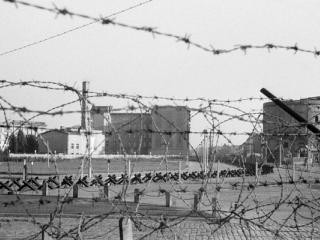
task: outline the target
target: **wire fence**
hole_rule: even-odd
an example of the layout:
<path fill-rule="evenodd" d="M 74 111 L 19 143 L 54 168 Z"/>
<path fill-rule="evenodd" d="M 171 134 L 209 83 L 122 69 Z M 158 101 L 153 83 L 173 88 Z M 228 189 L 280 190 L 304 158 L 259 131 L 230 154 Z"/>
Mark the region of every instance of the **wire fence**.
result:
<path fill-rule="evenodd" d="M 13 87 L 30 88 L 44 91 L 49 95 L 54 92 L 69 93 L 73 96 L 72 100 L 44 109 L 34 109 L 22 103 L 14 103 L 0 95 L 1 116 L 5 120 L 1 123 L 0 200 L 2 207 L 0 214 L 25 216 L 34 228 L 25 239 L 36 239 L 45 235 L 58 239 L 92 239 L 118 238 L 117 226 L 111 225 L 103 232 L 101 224 L 113 218 L 128 217 L 133 223 L 136 238 L 141 239 L 163 238 L 170 239 L 187 236 L 193 219 L 197 218 L 203 225 L 204 233 L 199 231 L 199 236 L 228 236 L 227 232 L 249 239 L 266 237 L 283 239 L 320 238 L 319 225 L 320 158 L 319 153 L 318 133 L 311 132 L 307 127 L 319 125 L 320 104 L 316 98 L 299 101 L 307 116 L 304 122 L 297 122 L 283 112 L 269 108 L 268 98 L 255 96 L 238 99 L 176 98 L 138 95 L 81 89 L 63 83 L 43 81 L 14 81 L 2 79 L 0 83 L 0 91 L 10 91 Z M 136 26 L 116 21 L 112 17 L 150 2 L 146 1 L 106 17 L 94 17 L 73 12 L 67 8 L 49 7 L 18 0 L 3 0 L 17 6 L 29 7 L 59 15 L 83 18 L 91 22 L 68 31 L 0 54 L 2 56 L 74 31 L 95 23 L 115 26 L 169 38 L 214 55 L 226 54 L 238 51 L 246 52 L 252 49 L 283 50 L 306 53 L 319 57 L 320 51 L 301 48 L 296 44 L 291 46 L 267 43 L 262 45 L 239 45 L 226 49 L 203 45 L 191 40 L 190 34 L 182 36 L 164 32 L 148 26 Z M 82 125 L 58 129 L 34 122 L 44 117 L 63 118 L 69 115 L 75 115 Z M 96 105 L 97 100 L 114 99 L 114 107 Z M 298 102 L 291 99 L 275 98 L 289 105 Z M 5 221 L 13 225 L 23 220 L 11 218 Z M 259 105 L 259 109 L 248 110 L 247 103 Z M 73 217 L 73 223 L 69 225 L 65 222 L 68 217 Z M 20 118 L 12 121 L 13 116 Z"/>
<path fill-rule="evenodd" d="M 292 228 L 306 235 L 305 226 L 316 229 L 318 218 L 318 207 L 320 181 L 317 160 L 318 149 L 316 141 L 310 141 L 318 136 L 305 130 L 305 125 L 290 121 L 285 116 L 273 115 L 263 109 L 252 112 L 242 109 L 232 100 L 222 100 L 198 99 L 194 101 L 183 101 L 183 105 L 159 105 L 159 97 L 149 97 L 101 92 L 86 92 L 61 83 L 34 81 L 13 82 L 2 80 L 0 87 L 7 89 L 16 86 L 40 88 L 44 91 L 68 91 L 74 93 L 78 102 L 86 106 L 86 110 L 72 110 L 80 119 L 86 117 L 87 123 L 84 128 L 74 129 L 57 129 L 43 126 L 38 128 L 32 126 L 32 121 L 42 116 L 63 117 L 70 110 L 62 110 L 68 103 L 45 110 L 36 110 L 11 104 L 9 100 L 1 97 L 1 109 L 5 120 L 1 127 L 3 134 L 1 172 L 4 180 L 0 181 L 2 194 L 8 194 L 2 200 L 4 212 L 25 213 L 44 231 L 55 238 L 76 237 L 82 234 L 95 225 L 87 223 L 99 218 L 99 223 L 114 214 L 130 216 L 136 226 L 140 226 L 146 220 L 144 205 L 149 204 L 149 211 L 160 218 L 159 226 L 150 227 L 149 231 L 139 238 L 150 237 L 159 232 L 171 232 L 174 227 L 168 223 L 173 220 L 181 223 L 190 221 L 190 217 L 196 217 L 217 227 L 209 233 L 214 235 L 220 227 L 226 224 L 246 222 L 246 226 L 254 226 L 275 236 L 286 236 L 282 229 Z M 33 129 L 39 143 L 44 145 L 44 150 L 40 150 L 35 154 L 13 153 L 6 155 L 15 135 L 18 146 L 18 133 L 26 131 Z M 66 215 L 77 211 L 79 196 L 92 209 L 83 215 L 92 216 L 66 232 L 60 231 L 54 220 L 59 217 L 62 222 Z M 80 139 L 82 146 L 76 154 L 72 154 L 71 141 L 66 145 L 64 152 L 58 152 L 55 144 L 59 141 L 59 133 L 73 134 Z M 94 105 L 96 98 L 108 98 L 131 100 L 126 107 L 100 108 Z M 294 164 L 294 157 L 299 160 L 303 159 L 300 142 L 305 139 L 313 158 L 313 162 L 300 162 L 302 168 Z M 251 131 L 243 131 L 230 132 L 225 131 L 226 119 L 237 124 L 249 124 Z M 206 131 L 192 130 L 194 118 L 200 114 L 207 125 Z M 45 224 L 38 222 L 36 215 L 50 213 L 51 220 Z M 158 208 L 168 206 L 176 210 L 175 214 L 159 212 Z M 240 146 L 234 142 L 236 136 L 245 136 L 246 142 Z M 103 151 L 115 151 L 108 155 L 104 154 L 100 155 L 94 152 L 101 144 Z M 196 147 L 192 145 L 192 135 L 197 135 L 202 139 Z M 22 117 L 13 124 L 9 119 L 13 112 Z M 220 169 L 222 162 L 234 165 L 234 169 Z M 104 137 L 94 144 L 87 144 L 98 134 Z M 109 199 L 108 207 L 101 213 L 103 199 Z M 145 143 L 149 143 L 145 156 L 139 155 Z M 264 103 L 267 99 L 258 97 L 248 101 L 257 101 Z M 307 122 L 315 125 L 314 114 Z M 53 139 L 48 139 L 48 133 L 57 133 Z M 262 131 L 266 126 L 272 126 L 270 132 Z M 166 98 L 161 98 L 167 103 L 177 101 Z M 28 196 L 38 196 L 37 200 L 28 200 Z M 297 131 L 280 131 L 279 126 L 286 130 L 293 129 Z M 315 232 L 309 231 L 310 236 L 317 236 Z M 95 124 L 103 118 L 103 125 Z M 223 150 L 220 143 L 228 143 Z M 47 188 L 46 197 L 41 196 Z M 24 172 L 23 166 L 27 166 L 28 170 Z M 119 175 L 113 175 L 117 168 Z M 176 117 L 172 119 L 172 110 Z M 77 147 L 74 141 L 73 151 Z M 144 213 L 144 218 L 137 217 Z M 123 118 L 117 119 L 117 114 Z M 287 156 L 291 152 L 291 158 Z"/>

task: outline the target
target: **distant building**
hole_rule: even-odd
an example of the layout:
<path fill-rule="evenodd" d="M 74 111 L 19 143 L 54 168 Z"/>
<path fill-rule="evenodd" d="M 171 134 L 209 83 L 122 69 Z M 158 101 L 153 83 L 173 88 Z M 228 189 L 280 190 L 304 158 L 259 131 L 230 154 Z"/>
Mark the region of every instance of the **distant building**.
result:
<path fill-rule="evenodd" d="M 57 130 L 52 130 L 42 133 L 39 137 L 39 153 L 48 153 L 48 146 L 52 153 L 56 152 L 57 153 L 67 154 L 82 155 L 86 153 L 87 149 L 87 137 L 85 131 L 81 130 L 69 129 L 55 129 Z M 93 130 L 91 136 L 90 135 L 91 141 L 91 154 L 105 154 L 105 140 L 104 136 L 102 132 L 97 130 Z"/>
<path fill-rule="evenodd" d="M 112 111 L 112 107 L 110 106 L 93 106 L 90 112 L 91 118 L 91 124 L 92 128 L 96 130 L 100 130 L 105 132 L 107 130 L 108 122 L 110 122 L 110 112 Z"/>
<path fill-rule="evenodd" d="M 123 153 L 123 147 L 127 154 L 149 154 L 151 146 L 151 134 L 150 130 L 152 129 L 151 118 L 149 114 L 131 113 L 111 113 L 111 122 L 107 123 L 107 131 L 110 135 L 106 135 L 106 153 L 114 154 L 115 153 Z"/>
<path fill-rule="evenodd" d="M 152 109 L 151 114 L 147 113 L 123 113 L 112 112 L 110 107 L 98 106 L 91 109 L 92 129 L 102 130 L 106 135 L 106 143 L 105 145 L 107 154 L 123 154 L 123 147 L 127 154 L 165 154 L 165 144 L 162 137 L 166 138 L 168 145 L 168 154 L 180 154 L 185 155 L 188 153 L 190 124 L 190 112 L 186 107 L 180 106 L 156 106 Z"/>
<path fill-rule="evenodd" d="M 308 129 L 303 125 L 297 121 L 271 101 L 263 105 L 263 132 L 265 135 L 266 144 L 270 152 L 268 159 L 268 161 L 275 161 L 279 156 L 279 149 L 283 149 L 284 157 L 305 157 L 312 161 L 318 161 L 319 157 L 318 149 L 319 149 L 318 142 Z M 284 101 L 285 104 L 299 114 L 309 122 L 320 128 L 320 101 L 315 98 L 307 98 L 305 99 L 288 101 Z"/>
<path fill-rule="evenodd" d="M 152 146 L 151 150 L 152 154 L 166 154 L 166 149 L 168 150 L 167 154 L 180 155 L 187 155 L 189 152 L 189 143 L 190 121 L 190 111 L 187 107 L 183 106 L 155 106 L 151 112 L 151 116 L 153 123 L 153 129 L 155 133 L 152 134 Z"/>

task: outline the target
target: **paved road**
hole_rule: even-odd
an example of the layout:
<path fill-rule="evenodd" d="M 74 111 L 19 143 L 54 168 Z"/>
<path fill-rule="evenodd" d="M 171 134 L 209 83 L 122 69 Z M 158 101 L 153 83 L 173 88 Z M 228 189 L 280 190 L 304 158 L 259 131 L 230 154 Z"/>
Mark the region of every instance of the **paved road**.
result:
<path fill-rule="evenodd" d="M 160 226 L 159 219 L 145 220 L 136 221 L 140 228 L 133 227 L 133 233 L 134 239 L 147 239 L 152 240 L 157 239 L 180 240 L 232 240 L 255 239 L 259 240 L 290 239 L 292 240 L 297 239 L 320 239 L 319 226 L 317 225 L 313 231 L 311 227 L 305 227 L 298 232 L 295 230 L 284 228 L 277 238 L 272 232 L 260 229 L 254 226 L 245 227 L 235 223 L 229 223 L 222 226 L 214 224 L 208 224 L 202 220 L 187 219 L 179 223 L 176 221 L 167 222 L 166 227 L 156 230 Z M 20 239 L 29 237 L 40 232 L 40 228 L 38 224 L 31 223 L 31 219 L 25 218 L 9 218 L 1 217 L 0 222 L 1 226 L 0 231 L 0 239 Z M 95 239 L 99 240 L 106 239 L 119 239 L 119 231 L 118 222 L 119 218 L 108 218 L 98 223 L 82 233 L 83 239 Z M 74 228 L 76 233 L 80 218 L 64 218 L 62 221 L 61 234 L 65 233 Z M 49 219 L 43 218 L 34 219 L 40 224 L 47 223 Z M 58 220 L 53 223 L 56 226 L 60 225 Z M 52 229 L 48 230 L 49 235 L 52 234 Z M 71 236 L 62 239 L 72 239 Z M 34 239 L 41 239 L 39 237 Z"/>

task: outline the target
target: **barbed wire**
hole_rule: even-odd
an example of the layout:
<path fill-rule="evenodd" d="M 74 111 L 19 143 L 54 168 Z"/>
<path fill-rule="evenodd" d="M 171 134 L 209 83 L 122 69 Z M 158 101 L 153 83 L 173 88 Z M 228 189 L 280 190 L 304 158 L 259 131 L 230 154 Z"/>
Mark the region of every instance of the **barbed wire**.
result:
<path fill-rule="evenodd" d="M 219 55 L 231 53 L 241 51 L 246 54 L 250 49 L 262 50 L 266 50 L 269 52 L 272 50 L 284 50 L 291 51 L 294 53 L 300 52 L 314 55 L 316 57 L 320 55 L 320 51 L 316 49 L 312 50 L 299 47 L 297 44 L 291 45 L 283 45 L 279 44 L 267 43 L 261 45 L 249 44 L 238 44 L 233 47 L 229 48 L 218 48 L 212 45 L 206 46 L 202 44 L 195 42 L 191 40 L 190 34 L 186 34 L 182 36 L 170 33 L 163 32 L 156 30 L 158 28 L 147 26 L 136 26 L 128 24 L 118 22 L 110 18 L 124 12 L 148 3 L 153 0 L 147 1 L 134 6 L 127 9 L 110 15 L 106 17 L 98 17 L 100 18 L 89 16 L 90 15 L 76 13 L 71 11 L 66 8 L 60 8 L 55 5 L 51 8 L 40 5 L 18 0 L 2 0 L 5 2 L 11 3 L 16 6 L 21 5 L 38 9 L 43 11 L 47 11 L 51 13 L 54 13 L 56 17 L 60 15 L 64 16 L 77 17 L 85 19 L 92 20 L 92 22 L 77 27 L 69 30 L 32 43 L 21 47 L 0 53 L 0 57 L 20 50 L 61 36 L 77 30 L 99 22 L 103 25 L 110 25 L 117 26 L 133 30 L 146 32 L 152 34 L 153 37 L 157 36 L 161 36 L 173 39 L 177 41 L 186 44 L 188 48 L 191 46 L 206 52 L 212 53 L 214 55 Z"/>
<path fill-rule="evenodd" d="M 78 26 L 57 34 L 53 35 L 47 37 L 42 39 L 14 49 L 3 52 L 0 53 L 0 56 L 2 56 L 15 52 L 19 51 L 32 46 L 37 45 L 42 43 L 62 36 L 73 32 L 87 27 L 101 21 L 107 21 L 108 18 L 121 14 L 142 6 L 153 1 L 154 0 L 149 0 L 142 2 L 122 10 L 120 10 L 105 17 L 99 19 L 95 19 L 95 20 L 89 23 Z M 66 8 L 60 9 L 55 6 L 54 7 L 51 12 L 56 12 L 57 15 L 67 15 L 71 16 L 71 12 L 69 12 Z M 48 8 L 26 2 L 19 2 L 19 4 L 23 4 L 25 6 L 35 7 L 42 10 L 50 11 L 50 8 Z M 3 1 L 15 4 L 16 7 L 18 3 L 16 0 L 3 0 Z M 78 14 L 79 17 L 86 17 L 86 15 L 84 15 Z"/>
<path fill-rule="evenodd" d="M 207 134 L 203 131 L 185 130 L 177 123 L 159 111 L 152 111 L 157 105 L 135 95 L 113 94 L 102 97 L 112 97 L 119 100 L 127 99 L 134 103 L 118 110 L 126 110 L 128 114 L 139 113 L 133 119 L 125 120 L 119 126 L 104 114 L 113 114 L 110 110 L 91 112 L 101 115 L 110 128 L 100 131 L 105 135 L 113 136 L 119 140 L 121 147 L 122 160 L 134 159 L 129 153 L 129 147 L 124 135 L 147 133 L 146 134 L 159 134 L 165 143 L 160 160 L 154 170 L 147 173 L 140 189 L 142 199 L 155 198 L 156 194 L 163 194 L 170 191 L 176 201 L 181 201 L 188 209 L 193 208 L 194 195 L 198 194 L 202 196 L 200 205 L 207 209 L 220 205 L 224 208 L 217 208 L 216 213 L 221 216 L 219 227 L 215 227 L 211 216 L 205 215 L 206 211 L 192 210 L 190 215 L 195 214 L 203 221 L 211 223 L 212 232 L 216 232 L 225 224 L 235 221 L 241 222 L 246 221 L 249 225 L 270 231 L 273 235 L 283 233 L 284 228 L 297 226 L 301 228 L 310 227 L 316 228 L 318 218 L 310 219 L 304 220 L 302 208 L 309 209 L 317 213 L 320 209 L 317 202 L 319 199 L 317 195 L 312 195 L 312 185 L 320 183 L 318 170 L 311 170 L 306 172 L 295 169 L 295 175 L 292 168 L 274 168 L 274 173 L 265 176 L 258 173 L 249 180 L 245 173 L 239 176 L 235 182 L 231 182 L 213 166 L 221 155 L 218 144 L 221 138 L 225 138 L 232 146 L 236 147 L 230 137 L 234 135 L 259 136 L 259 142 L 264 148 L 259 150 L 260 156 L 255 161 L 261 161 L 258 167 L 262 172 L 263 165 L 269 162 L 263 151 L 267 150 L 274 163 L 277 159 L 268 137 L 286 138 L 290 145 L 296 144 L 298 138 L 318 135 L 297 131 L 305 126 L 292 122 L 282 116 L 277 116 L 270 113 L 264 116 L 275 116 L 272 121 L 261 120 L 262 111 L 248 111 L 237 105 L 221 102 L 214 105 L 210 101 L 200 102 L 198 106 L 184 106 L 194 113 L 189 120 L 200 114 L 209 126 Z M 163 175 L 170 172 L 169 135 L 181 134 L 183 141 L 190 144 L 189 134 L 197 134 L 203 137 L 210 134 L 217 142 L 212 146 L 209 171 L 218 175 L 213 179 L 203 173 L 204 169 L 202 149 L 205 145 L 203 140 L 198 147 L 193 147 L 195 160 L 200 166 L 198 183 L 181 182 L 177 183 L 175 170 L 170 181 L 164 181 Z M 111 203 L 114 208 L 104 214 L 96 214 L 83 222 L 87 224 L 80 223 L 69 230 L 58 231 L 62 226 L 53 222 L 54 218 L 60 218 L 67 204 L 75 204 L 73 198 L 68 197 L 77 181 L 67 186 L 65 191 L 55 209 L 45 229 L 50 232 L 50 226 L 54 229 L 53 236 L 60 238 L 75 236 L 79 236 L 79 232 L 89 230 L 100 217 L 105 220 L 113 213 L 124 215 L 136 216 L 142 213 L 129 207 L 134 184 L 126 180 L 126 174 L 133 179 L 139 179 L 132 170 L 130 175 L 126 166 L 122 177 L 116 177 L 117 184 L 113 185 L 112 193 L 116 202 Z M 70 92 L 76 96 L 75 100 L 62 104 L 66 106 L 83 101 L 84 98 L 81 91 L 66 84 L 40 81 L 14 82 L 3 81 L 0 86 L 4 89 L 19 86 L 37 88 L 47 91 L 55 91 Z M 32 118 L 26 118 L 25 114 L 33 114 L 38 117 L 57 113 L 60 105 L 41 111 L 18 107 L 5 98 L 1 97 L 1 110 L 5 117 L 5 121 L 0 128 L 12 128 L 7 112 L 12 111 L 20 115 L 24 128 L 32 128 Z M 221 128 L 228 123 L 224 120 L 233 119 L 242 123 L 249 123 L 252 131 L 225 131 Z M 248 172 L 253 170 L 246 165 L 249 160 L 239 147 L 231 155 L 235 155 L 232 163 Z M 270 191 L 273 188 L 278 190 L 276 201 L 263 202 L 259 196 L 264 186 Z M 234 192 L 233 207 L 226 209 L 225 203 L 212 201 L 211 197 L 225 196 L 228 191 Z M 143 114 L 150 114 L 154 128 L 133 128 L 134 123 L 140 119 Z M 50 163 L 55 163 L 55 175 L 60 176 L 59 166 L 60 162 L 47 144 L 48 153 L 47 157 Z M 93 155 L 94 148 L 86 151 L 78 156 L 83 167 L 89 157 Z M 30 204 L 22 199 L 21 207 L 27 210 L 34 223 L 43 226 L 29 210 Z M 87 101 L 88 106 L 95 108 L 94 100 L 99 92 L 90 92 Z M 163 230 L 159 223 L 164 224 L 162 219 L 157 222 L 158 226 L 149 226 L 150 234 Z M 279 212 L 280 207 L 289 209 L 283 221 L 276 217 Z M 271 132 L 263 131 L 260 124 L 268 124 L 275 125 Z M 155 116 L 163 120 L 171 129 L 163 129 L 157 122 Z M 20 185 L 19 181 L 14 182 L 0 181 L 2 188 L 9 187 L 11 183 Z M 95 130 L 85 129 L 83 133 L 88 140 Z M 9 209 L 18 203 L 9 200 L 3 204 Z M 8 160 L 10 179 L 14 179 L 12 164 Z M 97 190 L 89 187 L 84 190 L 89 194 L 98 194 Z M 185 222 L 189 215 L 175 217 L 177 221 Z M 265 222 L 278 223 L 277 229 L 266 226 Z M 86 181 L 80 178 L 80 166 L 74 179 L 81 179 L 80 185 Z M 94 196 L 89 202 L 93 206 L 100 203 Z M 40 199 L 38 204 L 42 206 L 53 204 Z M 279 125 L 284 130 L 292 128 L 296 130 L 287 132 L 279 131 Z M 136 225 L 143 224 L 142 219 L 134 219 Z M 167 224 L 166 230 L 173 231 L 173 225 Z M 80 113 L 75 110 L 67 111 L 63 113 Z M 188 176 L 194 177 L 196 173 L 189 171 Z M 299 179 L 293 180 L 293 176 L 298 174 Z M 297 229 L 297 233 L 303 233 L 303 229 Z M 113 181 L 114 177 L 109 177 L 107 181 Z M 36 164 L 44 164 L 40 159 Z M 97 144 L 102 144 L 106 140 L 102 140 Z M 49 126 L 42 129 L 50 130 Z M 160 169 L 161 174 L 155 170 Z M 30 184 L 27 180 L 24 184 Z M 125 207 L 119 207 L 123 203 Z M 46 141 L 43 137 L 41 141 Z M 99 174 L 98 170 L 95 175 Z M 123 202 L 119 203 L 122 198 Z"/>

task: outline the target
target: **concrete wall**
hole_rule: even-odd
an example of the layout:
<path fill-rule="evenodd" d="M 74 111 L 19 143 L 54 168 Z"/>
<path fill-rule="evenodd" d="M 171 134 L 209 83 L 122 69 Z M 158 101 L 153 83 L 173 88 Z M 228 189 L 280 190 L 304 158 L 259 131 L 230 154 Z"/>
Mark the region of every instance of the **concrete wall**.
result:
<path fill-rule="evenodd" d="M 165 154 L 166 150 L 166 147 L 168 147 L 168 154 L 180 154 L 185 155 L 188 153 L 189 143 L 189 134 L 184 131 L 190 131 L 190 111 L 186 107 L 182 106 L 157 106 L 152 109 L 151 117 L 154 131 L 159 131 L 163 133 L 152 133 L 152 146 L 151 150 L 152 154 Z M 177 132 L 179 133 L 165 134 L 164 132 Z M 165 142 L 168 142 L 167 146 Z"/>

